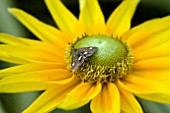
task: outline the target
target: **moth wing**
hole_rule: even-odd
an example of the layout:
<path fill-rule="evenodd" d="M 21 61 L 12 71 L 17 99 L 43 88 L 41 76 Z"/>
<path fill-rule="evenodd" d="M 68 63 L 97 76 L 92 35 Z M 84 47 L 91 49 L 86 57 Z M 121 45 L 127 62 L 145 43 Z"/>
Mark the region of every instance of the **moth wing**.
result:
<path fill-rule="evenodd" d="M 73 52 L 72 58 L 72 62 L 71 67 L 72 65 L 71 70 L 73 71 L 77 69 L 77 68 L 83 64 L 85 58 L 79 54 L 79 50 L 75 49 Z"/>
<path fill-rule="evenodd" d="M 87 57 L 94 55 L 93 54 L 97 51 L 97 47 L 88 47 L 84 48 L 84 51 L 82 52 L 87 53 L 83 55 Z"/>

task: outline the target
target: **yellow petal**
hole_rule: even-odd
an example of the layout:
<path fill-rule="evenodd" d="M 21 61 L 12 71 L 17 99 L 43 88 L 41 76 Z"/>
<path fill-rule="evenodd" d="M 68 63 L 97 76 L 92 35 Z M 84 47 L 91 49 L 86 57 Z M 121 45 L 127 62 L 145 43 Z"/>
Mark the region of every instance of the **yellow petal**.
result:
<path fill-rule="evenodd" d="M 86 104 L 98 94 L 101 90 L 101 85 L 99 82 L 98 84 L 92 83 L 82 83 L 79 85 L 69 93 L 68 93 L 66 98 L 65 99 L 59 106 L 59 108 L 61 108 L 67 110 L 75 109 L 82 106 Z"/>
<path fill-rule="evenodd" d="M 170 57 L 161 57 L 162 56 L 167 55 L 169 54 L 168 50 L 164 48 L 165 49 L 160 50 L 159 48 L 160 46 L 164 46 L 164 44 L 162 45 L 158 46 L 158 49 L 157 47 L 146 50 L 146 52 L 142 52 L 141 54 L 139 53 L 140 56 L 139 57 L 137 53 L 135 56 L 137 57 L 135 59 L 136 61 L 133 66 L 133 70 L 132 74 L 134 74 L 141 77 L 149 79 L 153 80 L 151 79 L 162 81 L 170 81 L 170 75 L 169 77 L 170 71 L 169 72 L 170 66 Z M 142 54 L 143 53 L 143 57 L 146 58 L 146 57 L 151 59 L 146 59 L 146 60 L 142 58 Z M 166 45 L 168 49 L 169 48 L 167 43 L 170 43 L 168 42 L 166 43 L 165 44 Z M 155 57 L 156 56 L 160 56 L 160 57 L 155 58 L 150 58 L 153 57 L 153 56 Z M 149 51 L 151 50 L 156 50 L 154 51 Z M 146 55 L 147 52 L 149 54 L 147 55 Z M 166 51 L 162 51 L 163 50 L 165 50 Z M 139 61 L 137 60 L 140 59 Z"/>
<path fill-rule="evenodd" d="M 14 45 L 19 45 L 32 46 L 36 46 L 34 45 L 41 46 L 53 46 L 50 44 L 48 44 L 38 40 L 28 39 L 26 38 L 13 36 L 8 34 L 0 33 L 0 42 L 7 44 Z"/>
<path fill-rule="evenodd" d="M 55 28 L 40 21 L 34 17 L 19 9 L 13 8 L 8 10 L 18 19 L 33 33 L 40 39 L 48 43 L 57 44 L 59 46 L 66 46 L 66 44 L 71 40 L 67 40 L 66 36 L 65 36 L 59 31 Z"/>
<path fill-rule="evenodd" d="M 29 44 L 22 40 L 21 41 L 19 37 L 17 37 L 10 35 L 2 33 L 0 33 L 0 42 L 9 44 L 14 45 L 29 45 Z M 28 38 L 28 40 L 29 40 L 29 39 Z"/>
<path fill-rule="evenodd" d="M 135 71 L 138 70 L 169 70 L 170 68 L 170 57 L 157 57 L 159 58 L 154 58 L 150 59 L 142 60 L 134 63 L 133 67 L 133 71 L 134 69 Z"/>
<path fill-rule="evenodd" d="M 170 49 L 166 49 L 169 48 L 170 42 L 170 41 L 167 42 L 152 48 L 147 49 L 141 52 L 136 53 L 134 57 L 136 62 L 142 60 L 154 58 L 162 57 L 166 57 L 170 56 Z"/>
<path fill-rule="evenodd" d="M 14 74 L 10 76 L 4 78 L 0 80 L 0 85 L 4 85 L 5 83 L 5 85 L 15 83 L 33 82 L 57 82 L 55 83 L 60 82 L 61 84 L 61 81 L 68 79 L 72 77 L 72 73 L 70 71 L 62 69 L 51 69 L 49 70 L 45 70 L 35 71 L 22 73 L 18 74 Z"/>
<path fill-rule="evenodd" d="M 79 20 L 82 25 L 85 29 L 85 32 L 89 34 L 104 34 L 105 32 L 105 21 L 104 16 L 99 5 L 98 1 L 96 0 L 84 0 L 86 1 L 79 0 L 82 1 L 78 3 L 80 3 L 80 13 Z"/>
<path fill-rule="evenodd" d="M 73 38 L 76 38 L 82 35 L 83 32 L 79 23 L 76 17 L 62 4 L 60 0 L 45 0 L 46 3 L 48 8 L 54 19 L 59 28 L 65 33 L 66 33 Z"/>
<path fill-rule="evenodd" d="M 0 51 L 0 60 L 12 63 L 19 64 L 26 64 L 31 62 L 26 59 L 22 58 L 18 58 L 14 56 L 10 56 L 10 55 L 4 52 Z"/>
<path fill-rule="evenodd" d="M 90 107 L 92 112 L 95 113 L 120 113 L 120 97 L 119 92 L 116 86 L 112 83 L 107 83 L 109 84 L 104 84 L 102 88 L 102 91 L 92 100 L 91 105 Z"/>
<path fill-rule="evenodd" d="M 107 23 L 106 30 L 107 28 L 107 33 L 112 34 L 115 36 L 119 36 L 117 37 L 121 36 L 121 35 L 129 30 L 131 26 L 131 20 L 135 11 L 136 8 L 140 0 L 124 0 L 116 9 L 111 15 L 108 20 Z"/>
<path fill-rule="evenodd" d="M 170 91 L 169 89 L 170 85 L 170 81 L 169 83 L 165 82 L 156 81 L 154 80 L 150 80 L 138 77 L 139 76 L 129 75 L 121 82 L 119 80 L 119 85 L 129 91 L 135 94 L 135 95 L 148 100 L 164 103 L 170 104 Z"/>
<path fill-rule="evenodd" d="M 140 77 L 148 79 L 160 81 L 169 82 L 170 80 L 170 75 L 169 77 L 170 73 L 170 70 L 165 70 L 167 69 L 163 70 L 156 70 L 158 69 L 153 70 L 143 69 L 145 70 L 141 70 L 133 71 L 132 75 L 133 74 Z"/>
<path fill-rule="evenodd" d="M 23 46 L 11 45 L 0 45 L 0 59 L 8 61 L 15 63 L 18 62 L 22 64 L 24 62 L 20 62 L 20 60 L 16 60 L 19 59 L 24 60 L 28 62 L 58 62 L 63 63 L 64 61 L 64 50 L 63 52 L 57 51 L 59 52 L 52 51 L 47 48 L 44 47 L 44 48 L 37 46 L 39 47 L 34 46 L 36 47 Z M 16 57 L 17 59 L 15 59 Z"/>
<path fill-rule="evenodd" d="M 50 87 L 53 83 L 43 82 L 22 82 L 18 83 L 14 83 L 4 84 L 0 84 L 0 92 L 3 93 L 15 93 L 24 92 L 33 91 L 37 91 L 44 90 Z"/>
<path fill-rule="evenodd" d="M 16 66 L 8 68 L 1 70 L 0 71 L 0 78 L 5 78 L 3 77 L 11 76 L 16 74 L 20 74 L 30 72 L 36 71 L 47 70 L 52 69 L 50 70 L 55 69 L 64 69 L 66 65 L 66 64 L 57 63 L 49 62 L 43 62 L 39 63 L 31 63 L 23 65 Z"/>
<path fill-rule="evenodd" d="M 69 92 L 80 83 L 79 82 L 77 79 L 74 79 L 68 83 L 64 85 L 59 85 L 52 87 L 51 87 L 47 90 L 41 95 L 40 96 L 37 100 L 35 100 L 33 104 L 26 109 L 23 113 L 45 113 L 49 112 L 53 110 L 57 107 L 59 103 L 61 103 L 66 96 L 68 92 Z"/>
<path fill-rule="evenodd" d="M 158 19 L 154 19 L 146 22 L 140 25 L 135 27 L 124 35 L 125 36 L 121 36 L 125 39 L 127 39 L 128 44 L 132 47 L 134 52 L 137 53 L 145 50 L 152 47 L 155 47 L 167 41 L 169 41 L 170 29 L 170 25 L 169 20 L 170 22 L 170 16 L 169 16 L 162 18 Z"/>
<path fill-rule="evenodd" d="M 121 101 L 121 105 L 122 113 L 143 113 L 142 109 L 139 103 L 136 99 L 133 94 L 129 92 L 122 88 L 119 88 L 120 92 Z"/>
<path fill-rule="evenodd" d="M 79 6 L 80 10 L 82 10 L 85 4 L 86 0 L 79 0 Z"/>
<path fill-rule="evenodd" d="M 0 33 L 0 42 L 1 42 L 5 44 L 15 45 L 30 46 L 41 46 L 41 48 L 45 49 L 49 49 L 47 50 L 53 52 L 55 51 L 53 50 L 58 50 L 65 51 L 65 49 L 66 48 L 57 46 L 57 44 L 54 45 L 54 44 L 45 43 L 42 41 L 37 40 L 29 39 L 26 38 L 13 36 L 8 34 Z M 56 51 L 54 52 L 56 53 L 57 53 Z"/>

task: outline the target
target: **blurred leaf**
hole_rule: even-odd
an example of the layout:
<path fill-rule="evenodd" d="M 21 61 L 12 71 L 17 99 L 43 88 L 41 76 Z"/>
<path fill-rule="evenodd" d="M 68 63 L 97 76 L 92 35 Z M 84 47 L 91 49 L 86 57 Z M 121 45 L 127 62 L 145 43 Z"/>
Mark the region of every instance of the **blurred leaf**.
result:
<path fill-rule="evenodd" d="M 90 103 L 86 105 L 85 105 L 82 107 L 74 110 L 66 111 L 57 109 L 50 113 L 91 113 L 90 108 Z"/>
<path fill-rule="evenodd" d="M 3 32 L 14 35 L 18 35 L 22 36 L 26 33 L 24 32 L 23 31 L 21 25 L 8 11 L 8 8 L 16 6 L 15 5 L 13 0 L 0 0 L 0 32 Z"/>
<path fill-rule="evenodd" d="M 170 105 L 166 104 L 163 104 L 159 103 L 146 100 L 139 98 L 138 99 L 141 104 L 144 111 L 144 113 L 170 113 Z"/>
<path fill-rule="evenodd" d="M 1 101 L 0 102 L 0 113 L 7 113 L 7 112 L 4 107 Z"/>
<path fill-rule="evenodd" d="M 9 94 L 2 94 L 0 95 L 1 101 L 2 102 L 5 109 L 6 109 L 7 113 L 21 113 L 21 111 L 23 111 L 25 109 L 36 99 L 39 94 L 40 93 L 34 92 L 30 92 L 28 93 Z"/>
<path fill-rule="evenodd" d="M 170 0 L 141 0 L 142 4 L 147 5 L 150 7 L 155 7 L 160 10 L 164 10 L 170 12 Z"/>

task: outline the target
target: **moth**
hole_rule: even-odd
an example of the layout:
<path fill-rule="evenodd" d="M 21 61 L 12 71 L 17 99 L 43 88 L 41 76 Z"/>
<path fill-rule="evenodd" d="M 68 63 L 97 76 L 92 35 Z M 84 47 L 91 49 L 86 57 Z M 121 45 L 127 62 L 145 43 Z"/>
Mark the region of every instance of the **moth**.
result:
<path fill-rule="evenodd" d="M 86 58 L 87 58 L 91 56 L 96 52 L 98 48 L 97 47 L 93 47 L 91 46 L 89 47 L 79 48 L 73 49 L 72 56 L 71 71 L 74 71 L 75 70 L 82 65 Z"/>

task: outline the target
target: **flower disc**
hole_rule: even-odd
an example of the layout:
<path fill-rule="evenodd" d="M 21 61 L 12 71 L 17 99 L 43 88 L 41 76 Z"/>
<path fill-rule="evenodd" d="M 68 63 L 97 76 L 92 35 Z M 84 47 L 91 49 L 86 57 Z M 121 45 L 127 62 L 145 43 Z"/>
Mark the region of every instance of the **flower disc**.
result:
<path fill-rule="evenodd" d="M 87 82 L 91 81 L 94 82 L 113 82 L 118 79 L 123 77 L 128 74 L 129 70 L 130 71 L 133 64 L 133 54 L 131 50 L 126 43 L 123 42 L 119 39 L 104 35 L 94 35 L 92 36 L 86 36 L 79 39 L 74 43 L 70 45 L 68 49 L 67 48 L 68 57 L 66 58 L 69 65 L 70 66 L 68 67 L 77 65 L 77 67 L 74 71 L 70 68 L 72 71 L 74 76 L 79 77 L 82 81 Z M 88 47 L 90 50 L 90 47 L 95 48 L 97 48 L 97 51 L 93 51 L 91 55 L 88 57 L 82 55 L 84 55 L 88 54 Z M 75 51 L 79 53 L 74 53 Z"/>

